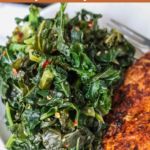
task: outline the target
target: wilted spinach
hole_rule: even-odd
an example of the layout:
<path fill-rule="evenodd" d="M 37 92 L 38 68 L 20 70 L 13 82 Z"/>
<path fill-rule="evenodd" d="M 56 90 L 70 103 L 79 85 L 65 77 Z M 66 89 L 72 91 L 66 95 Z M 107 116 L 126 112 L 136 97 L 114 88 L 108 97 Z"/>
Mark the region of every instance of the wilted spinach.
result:
<path fill-rule="evenodd" d="M 87 149 L 100 150 L 101 127 L 104 123 L 103 117 L 110 112 L 113 92 L 122 80 L 124 72 L 133 61 L 134 49 L 130 43 L 124 38 L 122 34 L 115 30 L 110 31 L 98 27 L 98 19 L 103 16 L 82 9 L 74 18 L 70 19 L 65 12 L 66 4 L 61 4 L 60 9 L 54 18 L 45 19 L 39 16 L 39 9 L 34 6 L 30 6 L 30 14 L 23 19 L 17 18 L 16 21 L 18 24 L 5 47 L 0 47 L 0 95 L 6 107 L 6 122 L 12 134 L 6 145 L 9 150 L 56 150 L 70 149 L 72 150 Z"/>

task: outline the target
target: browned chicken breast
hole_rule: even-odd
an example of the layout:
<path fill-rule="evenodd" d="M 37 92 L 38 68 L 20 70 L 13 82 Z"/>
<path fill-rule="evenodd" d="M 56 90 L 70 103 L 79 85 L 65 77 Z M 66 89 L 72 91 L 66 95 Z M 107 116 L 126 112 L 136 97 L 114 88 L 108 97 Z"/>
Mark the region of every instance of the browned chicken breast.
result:
<path fill-rule="evenodd" d="M 129 68 L 126 74 L 124 83 L 116 93 L 114 97 L 114 105 L 112 111 L 109 116 L 107 116 L 106 120 L 109 124 L 110 125 L 103 139 L 103 144 L 104 150 L 150 150 L 150 53 L 148 53 L 137 61 L 134 65 Z"/>

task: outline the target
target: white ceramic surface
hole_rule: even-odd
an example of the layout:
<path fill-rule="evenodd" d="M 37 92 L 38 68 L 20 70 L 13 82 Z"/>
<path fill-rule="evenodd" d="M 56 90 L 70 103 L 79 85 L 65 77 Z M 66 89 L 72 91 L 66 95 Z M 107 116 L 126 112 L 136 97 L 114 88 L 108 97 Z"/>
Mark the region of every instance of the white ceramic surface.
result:
<path fill-rule="evenodd" d="M 77 12 L 84 8 L 90 11 L 103 14 L 103 17 L 100 22 L 100 25 L 105 25 L 106 22 L 108 18 L 112 18 L 130 27 L 136 31 L 140 33 L 149 38 L 150 38 L 150 27 L 149 29 L 150 23 L 150 18 L 149 20 L 150 12 L 150 3 L 69 3 L 66 10 L 69 14 L 71 16 L 72 16 Z M 46 17 L 53 17 L 59 8 L 60 4 L 56 4 L 51 6 L 50 6 L 43 10 L 43 11 L 41 14 Z"/>
<path fill-rule="evenodd" d="M 100 26 L 105 26 L 108 18 L 112 18 L 119 21 L 128 26 L 147 37 L 150 38 L 150 3 L 69 3 L 67 7 L 66 13 L 67 11 L 71 17 L 72 16 L 83 8 L 92 11 L 96 13 L 102 13 L 103 17 L 100 22 Z M 19 11 L 17 10 L 12 13 L 8 10 L 12 7 L 8 7 L 2 14 L 2 5 L 0 5 L 0 15 L 1 19 L 0 30 L 0 37 L 3 37 L 3 45 L 4 44 L 6 40 L 3 36 L 10 35 L 10 34 L 15 25 L 13 18 L 17 16 L 21 17 L 25 15 L 28 11 L 27 8 L 23 8 L 23 6 Z M 0 135 L 3 141 L 5 141 L 8 136 L 8 133 L 6 128 L 5 127 L 3 119 L 4 117 L 4 108 L 1 102 L 0 103 Z M 41 13 L 42 16 L 47 17 L 52 17 L 55 15 L 59 8 L 60 4 L 54 4 L 44 9 Z M 0 140 L 0 150 L 4 150 L 3 145 Z M 0 43 L 1 45 L 1 40 Z"/>
<path fill-rule="evenodd" d="M 14 18 L 16 17 L 20 17 L 23 18 L 28 12 L 28 7 L 26 5 L 16 4 L 4 3 L 0 3 L 0 20 L 1 18 L 0 23 L 1 21 L 0 26 L 0 45 L 4 45 L 6 43 L 7 39 L 6 37 L 11 34 L 11 33 L 15 26 L 16 25 L 15 22 Z"/>

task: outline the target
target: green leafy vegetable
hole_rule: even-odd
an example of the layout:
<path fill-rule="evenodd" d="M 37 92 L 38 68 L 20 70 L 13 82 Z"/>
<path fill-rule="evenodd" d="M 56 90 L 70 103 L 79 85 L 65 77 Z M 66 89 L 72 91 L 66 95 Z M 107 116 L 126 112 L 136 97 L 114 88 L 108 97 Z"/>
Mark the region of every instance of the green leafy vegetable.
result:
<path fill-rule="evenodd" d="M 63 3 L 55 17 L 46 19 L 39 16 L 39 8 L 31 5 L 29 15 L 22 19 L 16 18 L 17 26 L 5 47 L 0 47 L 0 95 L 4 104 L 6 105 L 6 122 L 13 135 L 8 140 L 6 147 L 11 150 L 52 150 L 66 149 L 75 150 L 90 149 L 99 150 L 101 145 L 102 126 L 105 124 L 103 118 L 110 111 L 111 107 L 113 92 L 120 84 L 126 70 L 133 62 L 134 50 L 133 46 L 124 38 L 122 34 L 115 30 L 110 31 L 106 29 L 101 29 L 98 24 L 98 19 L 103 16 L 100 14 L 95 14 L 86 10 L 81 10 L 75 17 L 70 19 L 67 13 L 65 13 L 66 3 Z"/>

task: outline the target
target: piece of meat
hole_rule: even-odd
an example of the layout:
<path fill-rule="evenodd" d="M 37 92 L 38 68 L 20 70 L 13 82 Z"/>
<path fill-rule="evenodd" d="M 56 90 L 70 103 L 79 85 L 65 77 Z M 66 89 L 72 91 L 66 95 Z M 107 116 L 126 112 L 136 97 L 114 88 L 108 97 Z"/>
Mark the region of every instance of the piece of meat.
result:
<path fill-rule="evenodd" d="M 149 53 L 144 56 L 138 60 L 137 60 L 135 64 L 129 68 L 125 76 L 125 79 L 123 84 L 118 91 L 116 91 L 114 98 L 114 104 L 112 110 L 112 112 L 106 117 L 106 121 L 109 125 L 109 127 L 103 139 L 103 146 L 104 150 L 150 150 L 150 53 Z"/>

